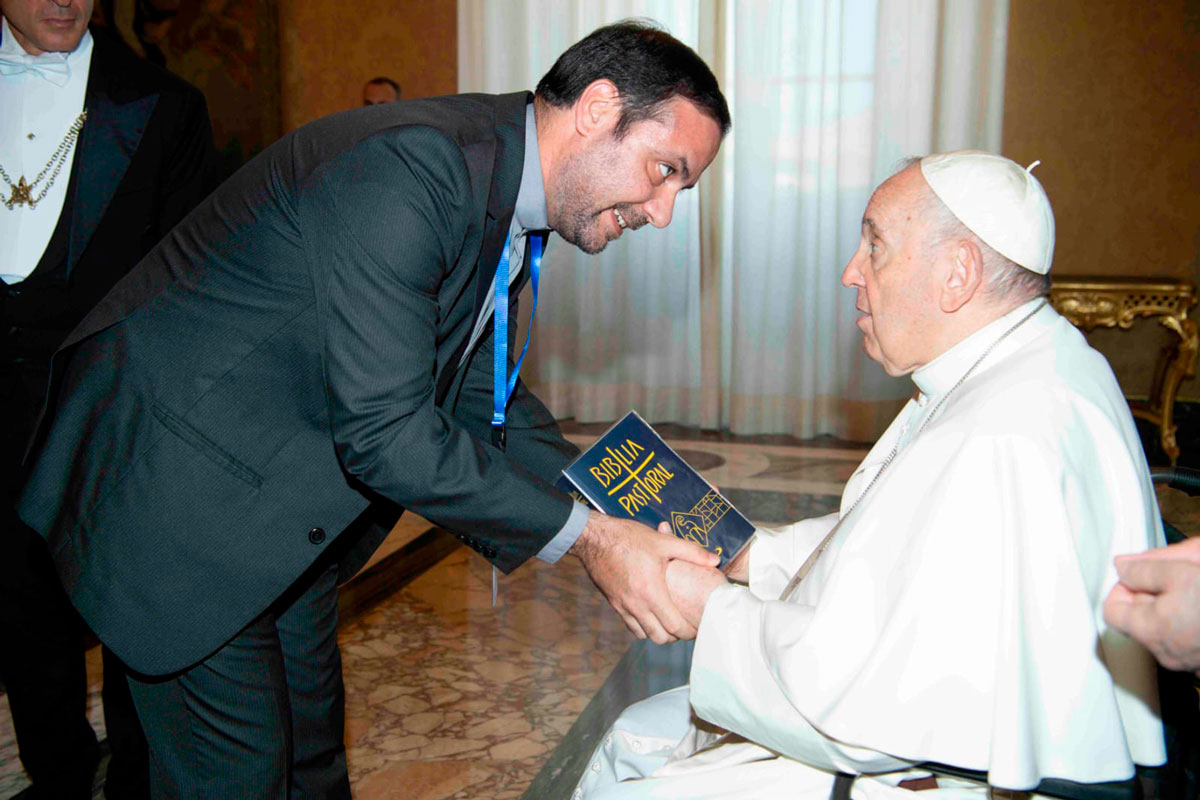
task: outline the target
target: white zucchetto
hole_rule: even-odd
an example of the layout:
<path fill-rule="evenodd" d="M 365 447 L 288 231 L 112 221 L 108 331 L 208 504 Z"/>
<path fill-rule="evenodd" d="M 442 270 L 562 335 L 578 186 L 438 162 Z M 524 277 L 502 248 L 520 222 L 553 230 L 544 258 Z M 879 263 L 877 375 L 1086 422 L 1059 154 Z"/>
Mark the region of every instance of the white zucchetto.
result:
<path fill-rule="evenodd" d="M 1051 206 L 1043 188 L 1031 171 L 1040 161 L 1024 169 L 1008 158 L 986 152 L 966 150 L 927 156 L 920 161 L 922 174 L 936 195 L 964 225 L 989 246 L 1010 260 L 1035 273 L 1047 274 L 1051 266 L 1055 241 L 1055 224 Z"/>

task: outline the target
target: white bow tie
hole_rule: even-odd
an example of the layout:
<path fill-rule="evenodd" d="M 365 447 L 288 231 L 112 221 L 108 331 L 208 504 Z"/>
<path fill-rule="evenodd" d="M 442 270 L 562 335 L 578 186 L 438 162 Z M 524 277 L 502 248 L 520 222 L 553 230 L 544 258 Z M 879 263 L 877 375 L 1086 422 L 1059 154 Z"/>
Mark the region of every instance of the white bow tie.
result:
<path fill-rule="evenodd" d="M 65 59 L 47 59 L 32 55 L 0 54 L 0 76 L 31 75 L 39 77 L 59 87 L 67 86 L 70 76 L 70 67 Z"/>

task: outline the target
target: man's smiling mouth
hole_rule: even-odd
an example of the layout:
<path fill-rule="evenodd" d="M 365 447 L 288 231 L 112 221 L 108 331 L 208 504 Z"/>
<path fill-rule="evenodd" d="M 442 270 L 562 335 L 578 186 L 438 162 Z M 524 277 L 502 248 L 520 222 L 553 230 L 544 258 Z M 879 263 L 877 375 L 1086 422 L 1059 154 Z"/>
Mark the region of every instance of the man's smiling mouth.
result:
<path fill-rule="evenodd" d="M 627 229 L 628 225 L 627 223 L 621 214 L 620 211 L 614 208 L 613 212 L 617 220 L 618 224 L 622 230 Z"/>

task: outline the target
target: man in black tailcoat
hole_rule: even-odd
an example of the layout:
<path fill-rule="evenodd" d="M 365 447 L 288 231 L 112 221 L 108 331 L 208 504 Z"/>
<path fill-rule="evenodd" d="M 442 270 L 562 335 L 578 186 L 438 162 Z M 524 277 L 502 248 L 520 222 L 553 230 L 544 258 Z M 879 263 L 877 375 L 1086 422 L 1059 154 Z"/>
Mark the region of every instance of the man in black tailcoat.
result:
<path fill-rule="evenodd" d="M 44 398 L 51 355 L 74 325 L 142 256 L 212 188 L 214 163 L 209 121 L 203 96 L 190 85 L 134 57 L 119 40 L 100 31 L 88 32 L 91 0 L 0 0 L 0 168 L 5 173 L 0 196 L 0 403 L 6 424 L 0 437 L 3 496 L 0 521 L 0 673 L 5 683 L 22 762 L 33 782 L 33 796 L 60 798 L 89 797 L 98 754 L 96 738 L 85 716 L 84 629 L 61 588 L 44 541 L 17 519 L 13 507 L 21 476 L 20 459 Z M 119 662 L 105 652 L 104 698 L 106 725 L 113 755 L 105 788 L 110 799 L 148 796 L 146 748 Z"/>
<path fill-rule="evenodd" d="M 714 76 L 692 51 L 666 34 L 637 23 L 601 28 L 566 52 L 533 94 L 467 95 L 379 105 L 321 119 L 280 140 L 234 175 L 143 260 L 70 335 L 54 359 L 55 396 L 33 448 L 31 477 L 20 503 L 21 517 L 46 537 L 70 598 L 99 636 L 138 674 L 129 681 L 150 745 L 156 797 L 349 797 L 342 736 L 342 680 L 336 642 L 336 581 L 378 543 L 380 527 L 360 533 L 373 508 L 403 506 L 448 528 L 505 572 L 534 555 L 549 561 L 572 551 L 634 632 L 661 642 L 693 634 L 665 590 L 664 571 L 672 557 L 712 566 L 716 559 L 696 546 L 637 524 L 590 513 L 550 484 L 572 453 L 545 408 L 517 381 L 505 427 L 492 431 L 494 278 L 504 253 L 515 298 L 550 230 L 591 253 L 631 228 L 668 225 L 678 191 L 693 186 L 715 155 L 730 118 Z"/>

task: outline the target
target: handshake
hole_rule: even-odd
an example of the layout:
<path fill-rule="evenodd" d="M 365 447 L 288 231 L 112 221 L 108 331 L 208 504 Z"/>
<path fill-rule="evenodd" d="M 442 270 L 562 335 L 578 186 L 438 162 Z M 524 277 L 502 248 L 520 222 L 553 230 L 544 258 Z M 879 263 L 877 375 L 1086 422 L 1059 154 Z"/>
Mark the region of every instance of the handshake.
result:
<path fill-rule="evenodd" d="M 633 520 L 616 518 L 592 511 L 584 530 L 570 552 L 580 558 L 593 581 L 635 635 L 662 644 L 695 637 L 709 594 L 730 579 L 745 580 L 748 547 L 727 574 L 717 569 L 720 558 L 695 543 L 674 537 L 668 523 L 661 523 L 657 531 Z"/>

